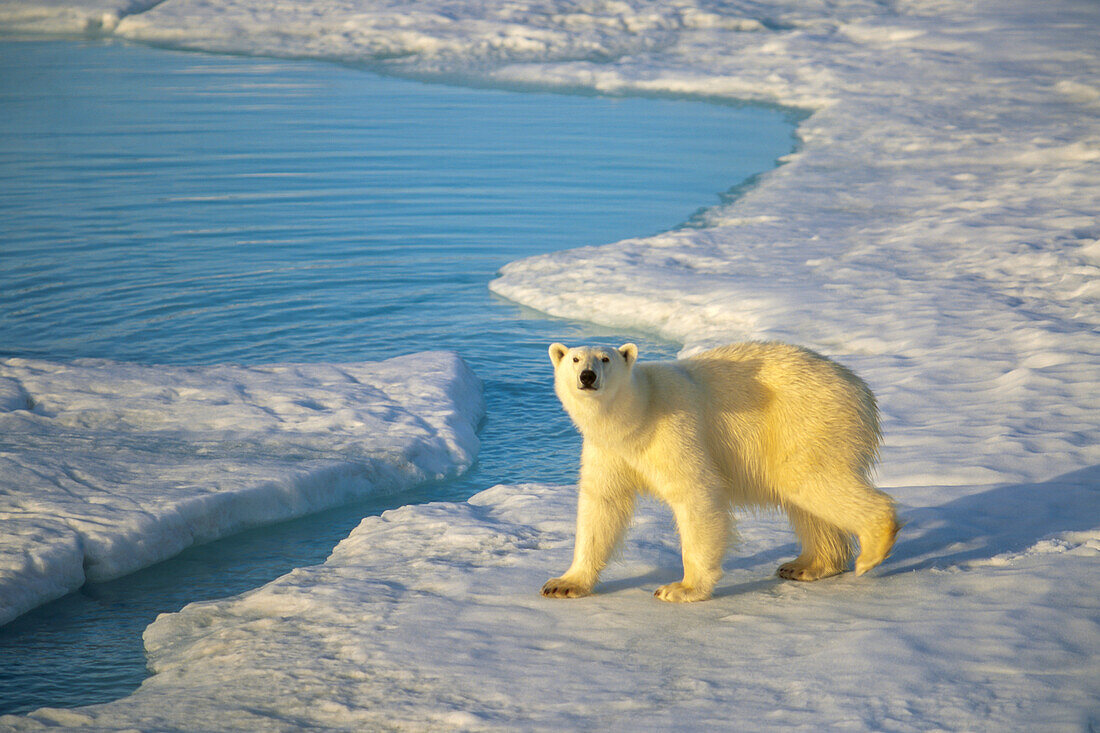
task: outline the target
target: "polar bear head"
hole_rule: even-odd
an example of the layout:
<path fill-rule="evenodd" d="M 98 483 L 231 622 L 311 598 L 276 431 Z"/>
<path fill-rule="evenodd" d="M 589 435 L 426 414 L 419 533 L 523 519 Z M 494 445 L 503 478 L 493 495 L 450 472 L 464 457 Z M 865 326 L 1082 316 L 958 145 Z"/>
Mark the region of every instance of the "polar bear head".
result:
<path fill-rule="evenodd" d="M 602 402 L 613 399 L 624 385 L 629 383 L 632 368 L 637 358 L 638 348 L 633 344 L 625 344 L 617 349 L 597 346 L 585 346 L 570 348 L 555 342 L 549 348 L 549 354 L 555 370 L 555 390 L 567 410 L 572 411 L 571 407 L 590 401 Z"/>

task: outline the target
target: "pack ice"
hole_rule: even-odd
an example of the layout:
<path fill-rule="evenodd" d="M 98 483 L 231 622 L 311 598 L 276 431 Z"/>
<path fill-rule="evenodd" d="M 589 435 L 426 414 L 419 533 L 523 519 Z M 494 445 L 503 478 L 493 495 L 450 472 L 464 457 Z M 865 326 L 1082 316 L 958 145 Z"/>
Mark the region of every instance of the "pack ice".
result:
<path fill-rule="evenodd" d="M 281 5 L 251 0 L 170 0 L 120 18 L 114 33 L 125 38 L 210 51 L 334 59 L 425 78 L 615 94 L 650 94 L 785 105 L 803 110 L 797 151 L 730 200 L 671 233 L 528 259 L 505 267 L 491 288 L 506 297 L 559 316 L 656 331 L 695 350 L 724 341 L 778 336 L 832 355 L 864 376 L 880 397 L 887 432 L 879 483 L 900 500 L 906 525 L 894 556 L 869 578 L 841 577 L 808 585 L 780 582 L 770 575 L 795 549 L 783 525 L 767 517 L 746 521 L 713 602 L 687 608 L 658 605 L 649 594 L 676 573 L 675 538 L 666 514 L 647 507 L 596 597 L 570 603 L 538 599 L 537 588 L 569 556 L 571 489 L 543 486 L 494 488 L 465 504 L 411 507 L 365 520 L 322 566 L 298 570 L 252 593 L 161 617 L 144 635 L 154 674 L 134 695 L 111 704 L 2 719 L 10 727 L 195 728 L 629 729 L 1084 730 L 1100 728 L 1100 242 L 1100 52 L 1096 43 L 1100 6 L 1075 0 L 982 0 L 653 2 L 322 0 Z"/>
<path fill-rule="evenodd" d="M 245 528 L 314 512 L 374 492 L 392 491 L 414 483 L 452 475 L 473 462 L 478 444 L 475 431 L 482 412 L 480 382 L 456 355 L 442 351 L 375 363 L 248 366 L 168 367 L 86 360 L 63 364 L 23 359 L 0 360 L 0 623 L 90 581 L 112 579 L 167 558 L 195 543 L 212 540 Z"/>

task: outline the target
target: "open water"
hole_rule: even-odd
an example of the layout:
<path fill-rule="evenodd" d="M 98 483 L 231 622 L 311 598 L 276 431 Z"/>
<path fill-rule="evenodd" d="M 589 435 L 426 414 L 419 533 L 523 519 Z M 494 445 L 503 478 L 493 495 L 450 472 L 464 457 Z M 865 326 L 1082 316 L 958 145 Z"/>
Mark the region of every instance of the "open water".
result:
<path fill-rule="evenodd" d="M 330 64 L 188 54 L 109 42 L 0 40 L 0 355 L 62 360 L 81 357 L 173 364 L 360 361 L 432 349 L 457 350 L 485 382 L 487 409 L 478 465 L 460 479 L 371 500 L 193 548 L 177 558 L 111 583 L 93 584 L 0 628 L 0 713 L 101 702 L 126 695 L 146 676 L 140 632 L 158 613 L 176 611 L 186 603 L 244 592 L 299 566 L 320 562 L 363 516 L 414 501 L 459 500 L 498 483 L 574 481 L 580 442 L 553 395 L 546 346 L 553 341 L 638 342 L 645 358 L 672 357 L 676 345 L 541 316 L 492 296 L 486 286 L 501 265 L 527 255 L 651 234 L 676 227 L 745 179 L 770 167 L 793 147 L 792 126 L 780 111 L 658 99 L 622 99 L 470 89 L 397 80 Z"/>

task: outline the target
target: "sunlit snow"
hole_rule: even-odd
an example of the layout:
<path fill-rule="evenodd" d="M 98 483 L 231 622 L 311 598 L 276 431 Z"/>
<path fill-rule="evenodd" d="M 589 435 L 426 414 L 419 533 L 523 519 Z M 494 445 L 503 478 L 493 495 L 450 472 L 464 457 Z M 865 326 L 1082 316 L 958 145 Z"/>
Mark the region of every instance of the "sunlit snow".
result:
<path fill-rule="evenodd" d="M 906 525 L 893 558 L 871 574 L 802 585 L 772 578 L 776 564 L 794 555 L 793 537 L 776 518 L 747 518 L 714 601 L 687 607 L 658 604 L 649 594 L 677 571 L 676 535 L 665 512 L 647 506 L 596 596 L 573 603 L 540 599 L 536 589 L 566 564 L 571 542 L 572 487 L 496 487 L 465 503 L 410 507 L 365 520 L 322 566 L 301 569 L 251 593 L 162 616 L 145 634 L 154 674 L 135 694 L 116 703 L 0 720 L 4 726 L 89 725 L 105 729 L 235 728 L 656 729 L 1087 730 L 1100 726 L 1100 226 L 1100 60 L 1096 3 L 938 0 L 807 2 L 375 2 L 344 0 L 275 4 L 254 0 L 168 0 L 143 13 L 114 4 L 0 4 L 2 23 L 25 29 L 108 27 L 124 38 L 210 51 L 335 59 L 414 76 L 524 87 L 765 102 L 804 109 L 799 149 L 736 200 L 706 213 L 703 227 L 513 262 L 491 286 L 496 293 L 555 315 L 650 330 L 685 344 L 685 351 L 743 338 L 783 338 L 821 350 L 857 370 L 876 389 L 886 422 L 880 483 L 900 500 Z M 0 381 L 0 404 L 22 406 L 23 391 Z"/>

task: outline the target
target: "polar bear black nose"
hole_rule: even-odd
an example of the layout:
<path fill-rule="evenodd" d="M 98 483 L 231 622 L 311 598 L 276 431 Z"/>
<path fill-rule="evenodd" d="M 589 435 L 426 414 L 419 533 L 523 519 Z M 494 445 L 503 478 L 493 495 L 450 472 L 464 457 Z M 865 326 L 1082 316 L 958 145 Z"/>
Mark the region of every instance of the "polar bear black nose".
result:
<path fill-rule="evenodd" d="M 580 372 L 579 377 L 582 386 L 589 387 L 595 383 L 597 376 L 594 371 L 586 369 Z"/>

